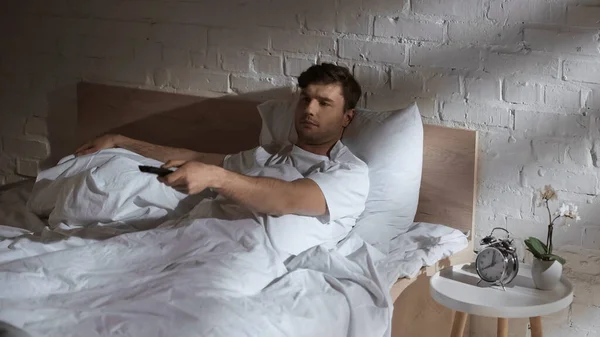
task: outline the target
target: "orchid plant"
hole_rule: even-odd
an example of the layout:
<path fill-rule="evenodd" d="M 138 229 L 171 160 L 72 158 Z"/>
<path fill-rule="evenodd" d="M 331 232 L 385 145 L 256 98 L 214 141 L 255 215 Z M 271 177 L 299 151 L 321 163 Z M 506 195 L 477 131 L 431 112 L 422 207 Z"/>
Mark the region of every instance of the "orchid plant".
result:
<path fill-rule="evenodd" d="M 565 259 L 553 253 L 553 241 L 552 241 L 555 222 L 561 218 L 568 218 L 576 221 L 580 220 L 577 206 L 571 203 L 562 203 L 558 210 L 553 214 L 551 213 L 549 203 L 552 200 L 557 200 L 558 196 L 555 190 L 550 185 L 546 185 L 543 191 L 540 192 L 540 206 L 544 206 L 547 209 L 549 222 L 547 236 L 545 244 L 535 237 L 530 237 L 524 241 L 529 251 L 533 254 L 536 259 L 547 261 L 557 261 L 562 264 L 566 263 Z"/>

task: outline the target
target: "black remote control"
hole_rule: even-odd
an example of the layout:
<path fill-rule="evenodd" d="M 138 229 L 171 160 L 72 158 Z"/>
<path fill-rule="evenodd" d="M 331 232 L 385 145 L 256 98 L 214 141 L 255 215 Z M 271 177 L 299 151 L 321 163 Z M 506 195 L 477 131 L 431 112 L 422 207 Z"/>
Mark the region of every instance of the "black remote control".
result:
<path fill-rule="evenodd" d="M 142 172 L 155 174 L 161 177 L 163 177 L 173 172 L 175 171 L 173 171 L 168 169 L 157 167 L 140 165 L 138 169 Z"/>

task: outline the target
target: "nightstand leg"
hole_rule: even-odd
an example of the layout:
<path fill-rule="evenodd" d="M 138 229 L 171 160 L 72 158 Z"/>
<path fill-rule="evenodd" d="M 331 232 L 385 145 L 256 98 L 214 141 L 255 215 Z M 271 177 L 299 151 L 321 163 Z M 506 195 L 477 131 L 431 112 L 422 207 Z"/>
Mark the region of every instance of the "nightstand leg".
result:
<path fill-rule="evenodd" d="M 455 311 L 454 321 L 453 324 L 451 333 L 451 337 L 463 337 L 464 330 L 468 314 L 463 312 L 457 311 Z"/>
<path fill-rule="evenodd" d="M 508 319 L 506 318 L 498 318 L 497 323 L 497 337 L 508 337 Z"/>
<path fill-rule="evenodd" d="M 532 317 L 530 318 L 531 332 L 531 337 L 543 337 L 542 323 L 540 315 L 536 317 Z"/>

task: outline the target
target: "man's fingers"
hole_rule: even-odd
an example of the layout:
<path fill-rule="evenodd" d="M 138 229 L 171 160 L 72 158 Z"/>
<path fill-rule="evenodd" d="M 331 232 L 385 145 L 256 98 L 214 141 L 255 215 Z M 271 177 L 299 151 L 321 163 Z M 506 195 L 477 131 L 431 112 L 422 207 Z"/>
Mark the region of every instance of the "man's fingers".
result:
<path fill-rule="evenodd" d="M 181 185 L 183 180 L 184 176 L 180 171 L 173 171 L 175 172 L 165 175 L 167 176 L 161 177 L 161 181 L 167 185 L 172 187 L 174 186 Z"/>
<path fill-rule="evenodd" d="M 186 163 L 186 161 L 182 160 L 168 160 L 164 165 L 163 163 L 162 168 L 167 168 L 179 167 Z"/>
<path fill-rule="evenodd" d="M 89 142 L 87 143 L 86 143 L 81 146 L 74 151 L 74 153 L 78 153 L 90 147 L 91 147 L 92 144 Z"/>
<path fill-rule="evenodd" d="M 92 153 L 97 152 L 97 149 L 94 147 L 90 147 L 92 148 L 85 149 L 79 152 L 75 153 L 76 156 L 80 156 L 85 155 Z"/>

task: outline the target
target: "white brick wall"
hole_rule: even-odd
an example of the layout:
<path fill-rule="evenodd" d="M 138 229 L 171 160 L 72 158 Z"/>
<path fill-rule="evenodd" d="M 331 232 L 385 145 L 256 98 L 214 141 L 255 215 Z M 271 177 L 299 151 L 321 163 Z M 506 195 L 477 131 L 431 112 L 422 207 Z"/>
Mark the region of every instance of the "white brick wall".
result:
<path fill-rule="evenodd" d="M 547 23 L 560 23 L 564 22 L 565 10 L 565 5 L 559 1 L 531 0 L 527 1 L 513 0 L 492 0 L 489 9 L 487 13 L 487 17 L 492 20 L 499 22 L 524 22 Z"/>
<path fill-rule="evenodd" d="M 600 61 L 596 59 L 592 61 L 574 60 L 565 60 L 564 65 L 564 79 L 566 80 L 593 83 L 600 84 Z"/>
<path fill-rule="evenodd" d="M 253 58 L 253 68 L 255 72 L 276 75 L 283 75 L 283 65 L 281 56 L 276 55 L 255 54 Z"/>
<path fill-rule="evenodd" d="M 207 47 L 208 31 L 206 27 L 190 25 L 172 24 L 163 24 L 159 23 L 151 26 L 150 34 L 143 32 L 139 33 L 138 37 L 145 38 L 147 35 L 153 41 L 161 43 L 166 48 L 183 48 L 187 50 L 202 50 Z M 139 30 L 143 29 L 142 27 L 138 28 L 137 27 L 133 29 Z M 219 32 L 217 31 L 211 34 L 219 34 Z M 130 29 L 124 28 L 126 32 Z"/>
<path fill-rule="evenodd" d="M 466 98 L 470 100 L 479 101 L 489 101 L 491 102 L 499 100 L 501 96 L 500 84 L 500 80 L 496 77 L 466 77 L 465 80 L 465 84 Z"/>
<path fill-rule="evenodd" d="M 247 73 L 250 69 L 250 54 L 247 52 L 234 49 L 224 49 L 219 51 L 219 54 L 222 68 L 227 71 Z"/>
<path fill-rule="evenodd" d="M 447 0 L 414 0 L 412 3 L 412 9 L 417 14 L 453 17 L 457 17 L 465 19 L 472 19 L 483 18 L 485 9 L 484 0 L 445 1 Z"/>
<path fill-rule="evenodd" d="M 468 70 L 469 69 L 477 70 L 479 68 L 481 58 L 479 49 L 471 47 L 455 46 L 444 46 L 430 44 L 418 46 L 413 46 L 410 50 L 410 66 L 437 67 L 450 69 L 455 68 Z"/>
<path fill-rule="evenodd" d="M 598 39 L 598 33 L 590 30 L 584 31 L 566 31 L 547 29 L 535 29 L 526 28 L 524 31 L 524 41 L 532 50 L 536 50 L 557 53 L 569 53 L 583 55 L 596 55 L 600 46 L 600 42 Z"/>
<path fill-rule="evenodd" d="M 400 64 L 405 64 L 406 46 L 402 44 L 354 40 L 345 38 L 339 40 L 339 56 L 342 58 L 357 60 L 376 62 Z"/>
<path fill-rule="evenodd" d="M 354 68 L 354 75 L 364 88 L 372 88 L 374 89 L 389 86 L 389 77 L 388 73 L 386 69 L 382 67 L 367 66 L 361 65 L 356 65 Z"/>
<path fill-rule="evenodd" d="M 522 35 L 522 27 L 517 24 L 500 24 L 483 21 L 469 21 L 465 22 L 457 21 L 450 21 L 448 24 L 448 39 L 452 42 L 471 44 L 504 45 L 513 45 L 521 41 Z M 477 25 L 477 29 L 473 29 L 474 25 Z"/>
<path fill-rule="evenodd" d="M 600 229 L 600 186 L 599 181 L 600 147 L 600 2 L 593 0 L 377 0 L 245 1 L 225 0 L 218 2 L 187 1 L 23 0 L 1 8 L 0 17 L 0 185 L 35 175 L 50 151 L 48 138 L 70 130 L 52 130 L 53 121 L 69 121 L 68 108 L 55 106 L 54 97 L 58 92 L 74 97 L 74 84 L 80 80 L 209 95 L 238 94 L 271 97 L 273 89 L 293 85 L 297 76 L 312 63 L 329 61 L 350 67 L 366 91 L 360 105 L 375 109 L 393 109 L 417 100 L 425 122 L 480 130 L 479 191 L 477 198 L 477 238 L 495 226 L 508 227 L 519 240 L 531 234 L 543 235 L 544 219 L 534 205 L 536 189 L 551 183 L 566 200 L 578 203 L 584 220 L 556 233 L 556 244 L 569 261 L 564 270 L 576 285 L 576 302 L 567 310 L 545 319 L 546 336 L 594 336 L 600 334 L 600 285 Z M 476 337 L 488 335 L 485 322 L 474 320 L 471 329 Z M 518 321 L 511 335 L 524 337 L 524 322 Z"/>
<path fill-rule="evenodd" d="M 510 103 L 534 104 L 540 101 L 539 93 L 540 89 L 539 84 L 535 83 L 527 82 L 515 82 L 508 80 L 504 82 L 504 90 L 503 94 L 504 100 Z"/>
<path fill-rule="evenodd" d="M 425 41 L 431 41 L 442 42 L 444 35 L 444 25 L 442 21 L 434 21 L 418 20 L 410 18 L 396 18 L 377 17 L 375 21 L 374 32 L 374 36 L 389 37 L 401 37 L 414 40 Z"/>
<path fill-rule="evenodd" d="M 597 28 L 600 27 L 600 7 L 596 6 L 585 6 L 581 5 L 579 6 L 569 6 L 567 13 L 567 24 L 571 26 L 577 26 Z"/>
<path fill-rule="evenodd" d="M 290 76 L 298 76 L 306 69 L 312 65 L 315 64 L 314 59 L 293 57 L 291 56 L 285 58 L 284 71 L 285 75 Z"/>
<path fill-rule="evenodd" d="M 334 38 L 323 36 L 316 36 L 299 34 L 291 32 L 274 32 L 271 37 L 272 48 L 275 50 L 282 51 L 304 53 L 314 54 L 319 53 L 330 54 L 334 54 Z"/>
<path fill-rule="evenodd" d="M 511 54 L 490 52 L 484 59 L 483 66 L 484 71 L 488 73 L 494 74 L 500 77 L 518 75 L 524 75 L 529 78 L 534 77 L 538 78 L 540 77 L 545 79 L 550 78 L 557 78 L 559 75 L 559 59 L 553 55 L 545 53 L 543 54 L 523 54 L 521 53 Z"/>
<path fill-rule="evenodd" d="M 460 77 L 456 75 L 448 75 L 434 74 L 426 78 L 425 83 L 425 95 L 430 96 L 444 98 L 448 99 L 455 98 L 460 98 L 461 94 L 460 83 L 461 85 Z"/>

